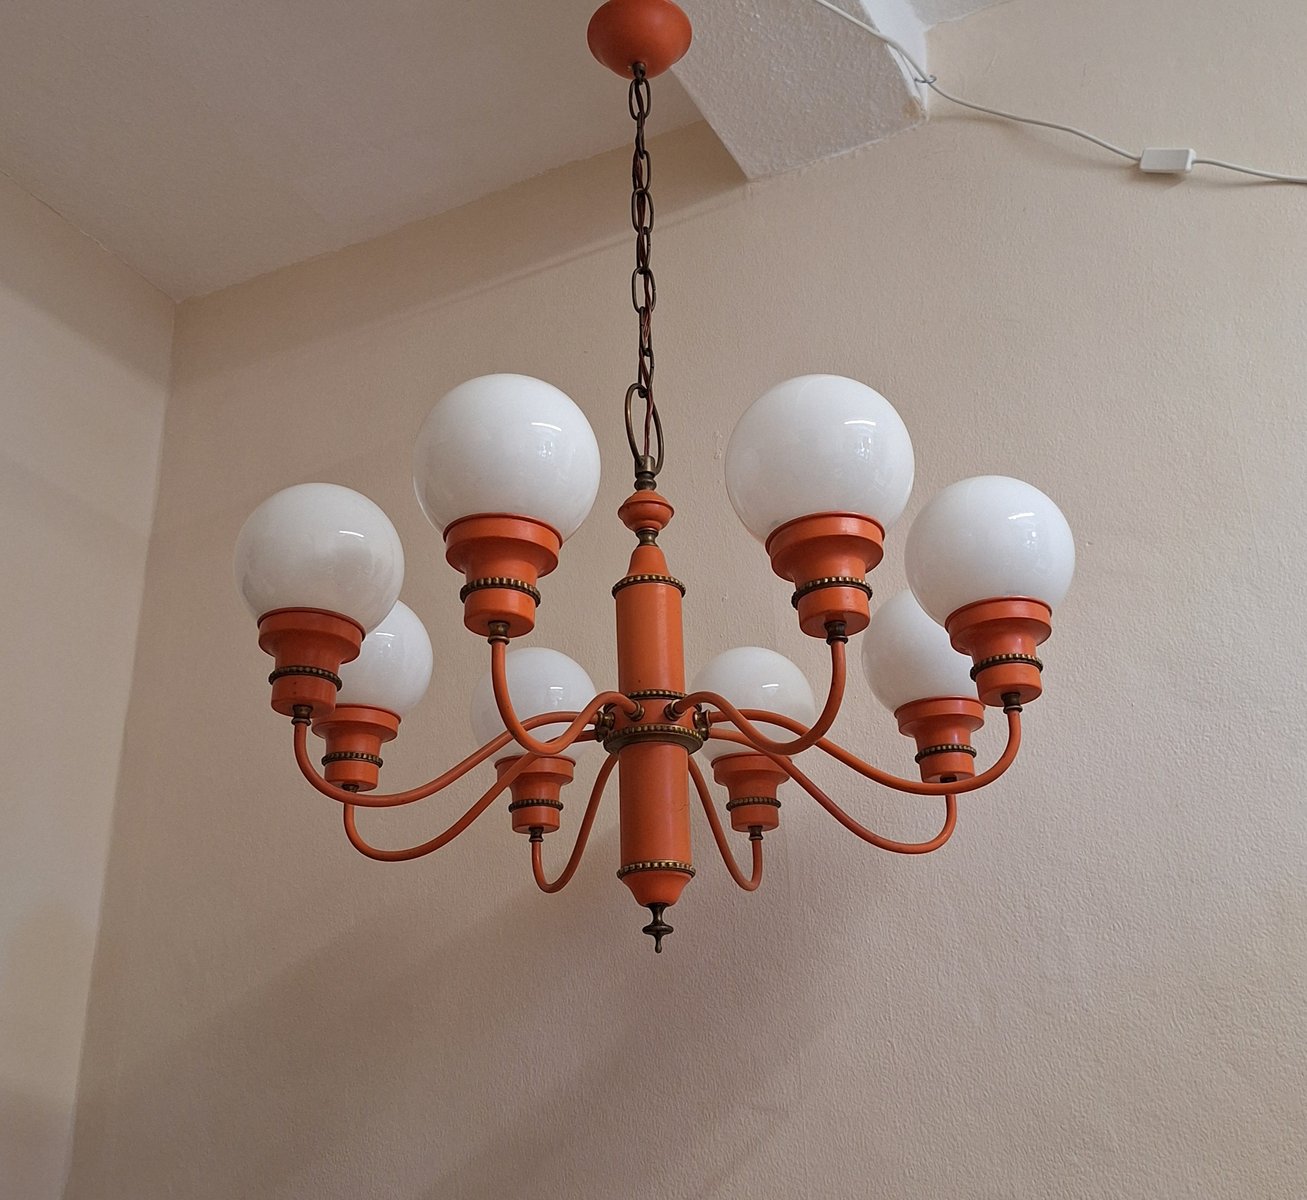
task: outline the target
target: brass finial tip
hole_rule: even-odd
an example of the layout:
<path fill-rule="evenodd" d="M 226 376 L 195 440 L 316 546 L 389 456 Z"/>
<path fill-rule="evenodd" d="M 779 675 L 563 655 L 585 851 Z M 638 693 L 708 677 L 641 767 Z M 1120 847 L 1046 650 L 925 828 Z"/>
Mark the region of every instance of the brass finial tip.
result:
<path fill-rule="evenodd" d="M 642 932 L 654 938 L 655 953 L 662 953 L 662 938 L 675 930 L 663 920 L 663 915 L 667 905 L 663 903 L 652 903 L 647 906 L 652 914 L 652 921 L 642 928 Z"/>

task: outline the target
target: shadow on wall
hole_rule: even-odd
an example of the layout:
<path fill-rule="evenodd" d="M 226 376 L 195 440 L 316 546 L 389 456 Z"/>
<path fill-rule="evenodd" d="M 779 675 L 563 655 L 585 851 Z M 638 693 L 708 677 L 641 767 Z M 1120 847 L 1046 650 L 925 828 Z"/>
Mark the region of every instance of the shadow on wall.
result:
<path fill-rule="evenodd" d="M 179 1039 L 161 1044 L 117 1079 L 111 1095 L 82 1092 L 79 1123 L 109 1152 L 70 1185 L 69 1195 L 209 1198 L 338 1196 L 497 1197 L 587 1194 L 596 1179 L 610 1179 L 614 1194 L 673 1194 L 686 1161 L 711 1162 L 723 1182 L 747 1159 L 757 1160 L 771 1133 L 795 1114 L 802 1043 L 812 1035 L 813 981 L 824 978 L 819 947 L 803 934 L 807 915 L 784 908 L 784 864 L 773 882 L 777 903 L 761 905 L 720 878 L 678 906 L 680 931 L 660 960 L 637 930 L 645 917 L 607 868 L 617 860 L 617 830 L 595 835 L 578 878 L 559 898 L 512 888 L 496 911 L 476 897 L 474 922 L 442 930 L 441 905 L 459 902 L 458 871 L 445 877 L 429 859 L 411 865 L 433 882 L 422 899 L 380 906 L 331 943 L 277 973 Z M 782 976 L 769 955 L 750 952 L 764 927 L 768 938 L 793 950 Z M 703 876 L 721 871 L 711 844 L 701 839 Z M 359 869 L 379 877 L 396 866 L 360 862 Z M 550 846 L 551 872 L 562 865 L 564 846 Z M 708 978 L 725 979 L 730 995 L 705 987 Z"/>
<path fill-rule="evenodd" d="M 81 1013 L 69 1014 L 70 1005 L 81 1007 L 84 991 L 70 982 L 83 975 L 94 939 L 94 931 L 59 907 L 47 904 L 35 908 L 10 937 L 0 969 L 0 1118 L 0 1195 L 10 1198 L 53 1196 L 66 1175 L 73 1114 L 73 1083 L 80 1054 Z M 70 1045 L 60 1044 L 70 1030 L 78 1031 Z"/>

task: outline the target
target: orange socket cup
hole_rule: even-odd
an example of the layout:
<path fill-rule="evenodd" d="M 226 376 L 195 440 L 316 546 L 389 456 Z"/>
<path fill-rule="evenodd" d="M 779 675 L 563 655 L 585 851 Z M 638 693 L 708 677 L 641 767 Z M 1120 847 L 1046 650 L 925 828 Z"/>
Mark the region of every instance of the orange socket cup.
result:
<path fill-rule="evenodd" d="M 942 782 L 945 778 L 964 779 L 974 777 L 974 752 L 970 751 L 972 734 L 984 724 L 984 706 L 978 699 L 959 697 L 918 700 L 902 706 L 894 712 L 900 732 L 916 741 L 921 778 L 925 782 Z"/>
<path fill-rule="evenodd" d="M 686 53 L 692 40 L 692 26 L 685 13 L 670 0 L 609 0 L 593 14 L 588 27 L 587 40 L 592 54 L 600 63 L 624 78 L 633 79 L 633 64 L 644 63 L 646 77 L 652 78 L 666 71 Z"/>
<path fill-rule="evenodd" d="M 882 559 L 884 530 L 877 522 L 863 515 L 847 513 L 819 513 L 798 518 L 776 528 L 765 544 L 775 574 L 795 584 L 800 628 L 807 635 L 825 639 L 829 622 L 842 621 L 849 636 L 863 631 L 870 621 L 869 592 L 864 578 Z M 842 585 L 838 582 L 808 590 L 809 586 L 823 580 L 848 581 Z"/>
<path fill-rule="evenodd" d="M 514 832 L 528 834 L 538 829 L 543 833 L 553 833 L 560 828 L 562 807 L 561 790 L 574 779 L 574 761 L 561 756 L 551 756 L 538 759 L 518 776 L 510 786 L 511 796 L 509 807 Z M 496 762 L 497 775 L 500 779 L 513 767 L 521 756 L 513 756 Z"/>
<path fill-rule="evenodd" d="M 728 805 L 732 827 L 736 832 L 771 831 L 778 827 L 780 819 L 780 806 L 777 796 L 778 787 L 789 778 L 783 769 L 767 756 L 746 753 L 721 757 L 713 762 L 713 774 L 716 781 L 728 790 Z"/>
<path fill-rule="evenodd" d="M 945 625 L 955 649 L 971 656 L 975 665 L 974 675 L 980 700 L 988 706 L 1004 707 L 1007 697 L 1014 696 L 1017 703 L 1024 705 L 1038 698 L 1042 692 L 1040 669 L 1035 650 L 1051 634 L 1051 608 L 1041 601 L 1027 598 L 996 598 L 973 603 L 953 612 Z"/>
<path fill-rule="evenodd" d="M 491 624 L 502 623 L 508 626 L 508 637 L 519 637 L 533 630 L 538 599 L 537 584 L 540 578 L 556 568 L 563 538 L 552 527 L 531 518 L 504 514 L 488 514 L 465 517 L 445 528 L 446 560 L 465 575 L 468 583 L 464 590 L 464 624 L 471 632 L 489 637 Z"/>
<path fill-rule="evenodd" d="M 295 707 L 308 706 L 314 717 L 326 717 L 335 708 L 340 665 L 357 657 L 364 634 L 362 627 L 348 617 L 322 610 L 287 608 L 268 612 L 259 619 L 259 647 L 275 659 L 270 706 L 281 715 L 292 716 Z"/>
<path fill-rule="evenodd" d="M 401 717 L 391 711 L 371 706 L 355 705 L 339 705 L 329 716 L 314 721 L 312 730 L 327 742 L 323 762 L 325 780 L 337 786 L 365 791 L 376 789 L 379 779 L 381 745 L 397 737 Z"/>

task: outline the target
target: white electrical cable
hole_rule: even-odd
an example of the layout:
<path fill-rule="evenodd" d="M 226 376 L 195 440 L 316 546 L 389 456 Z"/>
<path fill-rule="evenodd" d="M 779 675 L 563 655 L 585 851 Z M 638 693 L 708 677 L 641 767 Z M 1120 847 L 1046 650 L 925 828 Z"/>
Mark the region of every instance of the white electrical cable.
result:
<path fill-rule="evenodd" d="M 946 100 L 962 107 L 1014 122 L 1047 128 L 1074 135 L 1138 165 L 1144 156 L 1135 153 L 1079 128 L 1051 121 L 1019 115 L 977 104 L 951 94 L 938 86 L 935 76 L 927 73 L 902 45 L 865 22 L 855 17 L 830 0 L 814 0 L 820 5 L 867 33 L 887 46 L 908 65 L 916 82 L 927 87 Z M 1192 165 L 1206 165 L 1275 181 L 1293 184 L 1307 184 L 1307 177 L 1288 175 L 1256 169 L 1216 159 L 1193 158 Z"/>

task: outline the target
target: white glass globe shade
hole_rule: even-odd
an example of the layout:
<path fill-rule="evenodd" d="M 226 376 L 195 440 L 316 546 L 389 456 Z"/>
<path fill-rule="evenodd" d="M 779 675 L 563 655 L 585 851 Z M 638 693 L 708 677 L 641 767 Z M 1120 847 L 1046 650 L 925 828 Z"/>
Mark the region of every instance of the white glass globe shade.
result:
<path fill-rule="evenodd" d="M 237 538 L 234 563 L 238 589 L 255 617 L 283 608 L 315 608 L 347 616 L 370 632 L 394 607 L 404 579 L 404 554 L 398 535 L 384 512 L 368 498 L 343 486 L 309 482 L 279 491 L 259 505 L 245 522 Z"/>
<path fill-rule="evenodd" d="M 433 652 L 427 631 L 415 614 L 403 602 L 396 602 L 389 614 L 364 638 L 358 657 L 339 668 L 342 686 L 337 696 L 337 705 L 365 705 L 385 709 L 403 718 L 421 699 L 429 687 L 433 664 Z"/>
<path fill-rule="evenodd" d="M 875 696 L 891 713 L 909 702 L 926 699 L 957 697 L 977 699 L 977 688 L 970 676 L 972 659 L 954 650 L 946 631 L 921 609 L 911 591 L 903 590 L 875 611 L 863 638 L 862 654 L 864 670 Z"/>
<path fill-rule="evenodd" d="M 799 668 L 783 655 L 766 648 L 747 646 L 733 648 L 718 655 L 703 667 L 694 678 L 689 690 L 715 692 L 740 709 L 764 709 L 790 717 L 810 727 L 816 719 L 816 707 L 809 683 Z M 729 742 L 709 739 L 701 752 L 710 762 L 725 756 L 750 753 L 748 747 Z M 770 722 L 754 722 L 765 736 L 778 741 L 792 740 L 797 734 Z M 734 726 L 727 723 L 722 727 L 734 731 Z"/>
<path fill-rule="evenodd" d="M 596 689 L 586 671 L 576 662 L 560 652 L 545 647 L 529 647 L 507 651 L 506 670 L 509 695 L 515 714 L 524 722 L 530 717 L 556 710 L 579 711 L 595 697 Z M 470 720 L 474 736 L 479 743 L 486 743 L 505 731 L 494 697 L 491 675 L 487 672 L 477 684 L 471 697 Z M 539 740 L 549 740 L 565 732 L 568 722 L 539 726 L 529 732 Z"/>
<path fill-rule="evenodd" d="M 849 512 L 871 517 L 887 530 L 902 514 L 910 494 L 915 473 L 911 437 L 897 412 L 883 396 L 861 382 L 835 375 L 808 375 L 789 380 L 770 389 L 741 416 L 730 437 L 725 458 L 726 490 L 738 516 L 753 535 L 763 542 L 779 526 L 798 517 L 823 512 Z"/>
<path fill-rule="evenodd" d="M 905 544 L 905 567 L 910 587 L 924 610 L 942 626 L 957 609 L 981 600 L 1006 597 L 1023 597 L 1042 601 L 1053 608 L 1064 598 L 1074 573 L 1075 543 L 1066 519 L 1051 499 L 1030 484 L 1004 476 L 981 476 L 955 482 L 934 497 L 914 520 Z"/>
<path fill-rule="evenodd" d="M 564 392 L 542 380 L 515 374 L 494 374 L 471 379 L 454 388 L 437 403 L 422 426 L 414 448 L 414 480 L 417 497 L 427 517 L 439 530 L 466 516 L 496 513 L 531 517 L 554 528 L 565 539 L 578 529 L 593 505 L 601 478 L 598 443 L 584 414 Z"/>

